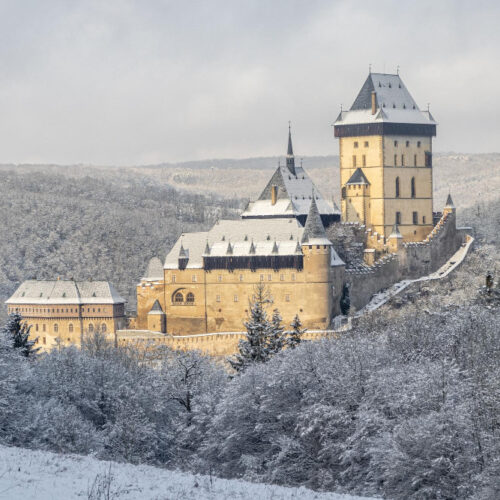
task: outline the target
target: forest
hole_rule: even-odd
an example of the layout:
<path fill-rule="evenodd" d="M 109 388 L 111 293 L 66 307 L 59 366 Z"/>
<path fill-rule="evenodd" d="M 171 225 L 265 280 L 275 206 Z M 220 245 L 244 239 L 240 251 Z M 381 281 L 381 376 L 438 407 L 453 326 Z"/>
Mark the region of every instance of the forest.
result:
<path fill-rule="evenodd" d="M 377 311 L 361 319 L 349 333 L 319 342 L 298 342 L 242 365 L 237 360 L 213 360 L 193 351 L 186 353 L 133 346 L 115 348 L 97 334 L 88 338 L 81 349 L 61 346 L 48 354 L 27 353 L 19 339 L 13 341 L 6 319 L 0 334 L 0 444 L 90 456 L 135 464 L 147 464 L 228 478 L 398 499 L 500 498 L 500 361 L 498 265 L 500 202 L 496 199 L 459 212 L 460 224 L 474 226 L 475 247 L 462 266 L 443 280 L 415 284 Z M 1 290 L 5 298 L 21 280 L 31 277 L 109 278 L 132 303 L 133 288 L 150 256 L 164 253 L 182 231 L 206 227 L 218 217 L 236 217 L 241 201 L 180 191 L 147 178 L 115 172 L 92 175 L 61 175 L 56 172 L 0 171 L 2 215 Z M 495 282 L 493 295 L 486 293 L 485 276 L 492 272 Z M 264 315 L 275 316 L 270 303 Z"/>

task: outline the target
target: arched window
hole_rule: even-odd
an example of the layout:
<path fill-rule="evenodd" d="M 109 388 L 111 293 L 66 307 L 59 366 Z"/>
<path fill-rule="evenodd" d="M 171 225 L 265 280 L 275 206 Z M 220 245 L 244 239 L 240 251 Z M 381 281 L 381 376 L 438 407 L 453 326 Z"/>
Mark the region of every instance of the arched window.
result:
<path fill-rule="evenodd" d="M 194 294 L 191 292 L 189 292 L 186 297 L 186 302 L 189 303 L 194 303 L 195 299 Z"/>
<path fill-rule="evenodd" d="M 177 303 L 182 303 L 184 302 L 184 298 L 182 293 L 180 292 L 176 292 L 174 296 L 174 302 Z"/>
<path fill-rule="evenodd" d="M 56 322 L 54 325 L 54 332 L 57 333 L 58 333 L 58 325 Z"/>
<path fill-rule="evenodd" d="M 106 333 L 107 329 L 107 325 L 104 323 L 102 323 L 101 327 L 101 331 L 102 333 Z"/>
<path fill-rule="evenodd" d="M 400 182 L 399 177 L 396 177 L 395 184 L 395 197 L 398 198 L 400 197 Z"/>
<path fill-rule="evenodd" d="M 69 333 L 73 333 L 73 325 L 71 322 L 68 326 Z"/>
<path fill-rule="evenodd" d="M 88 326 L 88 329 L 89 333 L 93 333 L 94 331 L 94 327 L 92 323 L 91 322 Z"/>
<path fill-rule="evenodd" d="M 411 179 L 411 197 L 414 198 L 416 197 L 415 180 L 415 179 L 413 176 Z"/>

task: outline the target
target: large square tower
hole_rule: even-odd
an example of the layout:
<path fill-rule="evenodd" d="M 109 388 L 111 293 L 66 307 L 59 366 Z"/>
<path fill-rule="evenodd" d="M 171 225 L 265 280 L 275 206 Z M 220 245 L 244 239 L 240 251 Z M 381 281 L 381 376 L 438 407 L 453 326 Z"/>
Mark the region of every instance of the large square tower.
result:
<path fill-rule="evenodd" d="M 433 228 L 432 171 L 432 137 L 436 135 L 436 123 L 429 111 L 421 111 L 405 86 L 398 74 L 370 73 L 350 109 L 339 114 L 334 127 L 335 137 L 339 137 L 341 187 L 342 219 L 347 222 L 359 222 L 386 237 L 391 233 L 393 227 L 396 223 L 405 241 L 422 241 Z"/>

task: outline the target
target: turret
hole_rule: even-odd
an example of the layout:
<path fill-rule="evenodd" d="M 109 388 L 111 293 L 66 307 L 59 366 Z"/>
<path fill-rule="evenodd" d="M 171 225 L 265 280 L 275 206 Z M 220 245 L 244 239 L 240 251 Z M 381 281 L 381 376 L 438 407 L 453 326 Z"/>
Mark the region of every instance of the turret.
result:
<path fill-rule="evenodd" d="M 166 333 L 166 316 L 158 300 L 156 300 L 148 314 L 147 322 L 148 324 L 148 330 L 155 332 Z"/>
<path fill-rule="evenodd" d="M 286 165 L 291 174 L 295 176 L 296 174 L 294 156 L 292 144 L 290 123 L 289 126 L 288 144 L 286 160 Z"/>

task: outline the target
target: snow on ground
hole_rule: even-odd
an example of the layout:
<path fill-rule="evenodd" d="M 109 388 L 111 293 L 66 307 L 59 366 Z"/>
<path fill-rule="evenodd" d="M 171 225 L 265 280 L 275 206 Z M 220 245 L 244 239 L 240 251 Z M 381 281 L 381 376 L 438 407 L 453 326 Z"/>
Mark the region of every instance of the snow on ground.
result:
<path fill-rule="evenodd" d="M 17 500 L 43 500 L 100 499 L 139 500 L 194 499 L 198 500 L 227 499 L 269 499 L 278 500 L 282 499 L 357 500 L 362 498 L 332 493 L 319 493 L 303 488 L 288 488 L 263 484 L 257 484 L 236 480 L 227 480 L 183 473 L 149 466 L 124 464 L 102 461 L 87 456 L 63 455 L 47 452 L 0 446 L 0 499 Z"/>

